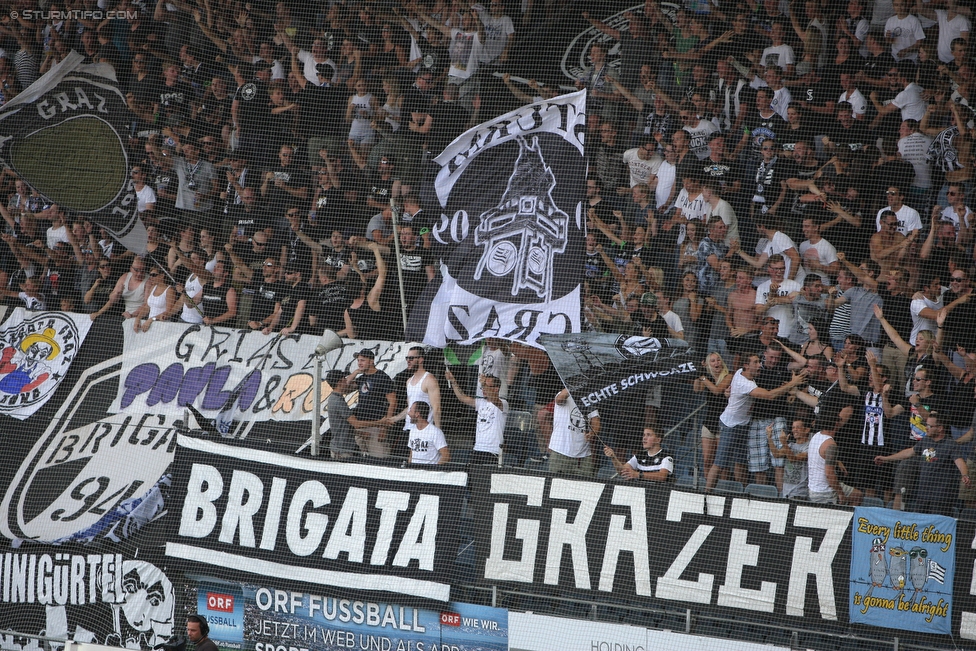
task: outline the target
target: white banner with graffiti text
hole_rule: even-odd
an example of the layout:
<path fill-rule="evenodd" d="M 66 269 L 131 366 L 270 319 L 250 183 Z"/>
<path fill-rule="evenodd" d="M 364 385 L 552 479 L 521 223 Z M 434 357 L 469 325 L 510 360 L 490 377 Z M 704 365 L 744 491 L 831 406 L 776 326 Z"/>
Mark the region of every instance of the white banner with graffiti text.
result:
<path fill-rule="evenodd" d="M 190 405 L 212 419 L 222 414 L 238 421 L 296 421 L 310 418 L 314 401 L 315 348 L 320 338 L 312 336 L 277 336 L 226 328 L 157 322 L 148 333 L 135 333 L 126 328 L 122 369 L 117 397 L 109 410 L 114 413 L 145 413 L 179 415 Z M 366 347 L 375 352 L 375 366 L 392 377 L 406 368 L 405 354 L 410 344 L 399 342 L 344 340 L 342 347 L 328 353 L 323 360 L 323 376 L 330 369 L 352 370 L 357 365 L 355 354 Z M 323 404 L 331 389 L 323 382 Z"/>
<path fill-rule="evenodd" d="M 60 312 L 30 312 L 22 308 L 16 308 L 0 332 L 0 413 L 22 420 L 32 415 L 48 401 L 64 378 L 92 324 L 89 316 Z"/>

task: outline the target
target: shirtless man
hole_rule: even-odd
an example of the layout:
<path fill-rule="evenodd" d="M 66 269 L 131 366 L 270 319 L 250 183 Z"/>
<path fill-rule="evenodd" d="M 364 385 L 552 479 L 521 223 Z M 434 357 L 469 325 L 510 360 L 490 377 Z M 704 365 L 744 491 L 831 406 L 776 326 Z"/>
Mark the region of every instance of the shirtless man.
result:
<path fill-rule="evenodd" d="M 731 333 L 734 338 L 759 329 L 759 317 L 755 308 L 756 291 L 752 284 L 753 276 L 753 269 L 744 267 L 737 270 L 735 274 L 735 289 L 728 295 L 728 305 L 732 324 Z"/>
<path fill-rule="evenodd" d="M 879 277 L 886 277 L 893 268 L 902 266 L 909 252 L 909 248 L 914 241 L 918 231 L 911 231 L 907 237 L 897 230 L 899 223 L 898 217 L 892 211 L 884 211 L 881 216 L 881 230 L 872 235 L 870 241 L 870 253 L 871 259 L 878 263 L 882 270 Z"/>

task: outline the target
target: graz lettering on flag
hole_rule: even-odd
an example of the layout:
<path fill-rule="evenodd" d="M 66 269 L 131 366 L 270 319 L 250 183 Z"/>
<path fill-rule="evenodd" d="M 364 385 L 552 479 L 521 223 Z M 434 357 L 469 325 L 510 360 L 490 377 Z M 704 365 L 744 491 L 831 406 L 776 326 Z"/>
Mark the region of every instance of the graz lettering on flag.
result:
<path fill-rule="evenodd" d="M 441 166 L 432 183 L 423 190 L 441 210 L 430 233 L 444 265 L 440 282 L 431 283 L 414 306 L 406 336 L 441 348 L 449 341 L 472 342 L 485 337 L 498 337 L 535 345 L 539 334 L 577 332 L 580 328 L 580 281 L 582 272 L 585 171 L 582 134 L 585 124 L 585 93 L 579 92 L 525 106 L 463 133 L 434 160 Z"/>
<path fill-rule="evenodd" d="M 138 254 L 145 254 L 147 237 L 145 228 L 136 210 L 138 202 L 129 175 L 129 164 L 125 141 L 127 128 L 132 116 L 110 67 L 103 65 L 82 65 L 83 56 L 73 51 L 66 58 L 0 109 L 0 159 L 50 202 L 92 220 L 104 228 L 126 248 Z"/>

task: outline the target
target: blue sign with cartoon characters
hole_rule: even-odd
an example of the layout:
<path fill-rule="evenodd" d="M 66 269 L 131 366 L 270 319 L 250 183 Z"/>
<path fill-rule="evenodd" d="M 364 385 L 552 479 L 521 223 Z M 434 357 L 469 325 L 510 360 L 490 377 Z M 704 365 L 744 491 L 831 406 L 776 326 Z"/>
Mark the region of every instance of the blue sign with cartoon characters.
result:
<path fill-rule="evenodd" d="M 939 634 L 950 634 L 954 562 L 956 551 L 956 521 L 952 518 L 937 515 L 912 513 L 880 508 L 857 508 L 855 514 L 852 541 L 850 581 L 850 622 L 876 626 Z"/>

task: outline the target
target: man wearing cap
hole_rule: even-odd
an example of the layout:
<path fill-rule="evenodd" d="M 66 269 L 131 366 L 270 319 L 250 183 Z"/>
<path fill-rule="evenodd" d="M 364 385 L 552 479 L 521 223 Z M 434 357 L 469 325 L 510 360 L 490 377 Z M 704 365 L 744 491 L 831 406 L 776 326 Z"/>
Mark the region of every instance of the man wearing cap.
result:
<path fill-rule="evenodd" d="M 662 316 L 658 313 L 658 297 L 652 292 L 645 292 L 640 298 L 638 311 L 632 317 L 635 328 L 639 329 L 642 336 L 655 337 L 661 339 L 671 337 L 670 329 Z"/>
<path fill-rule="evenodd" d="M 346 378 L 350 383 L 355 382 L 359 390 L 359 402 L 354 415 L 360 420 L 368 422 L 391 418 L 395 415 L 397 400 L 392 379 L 384 372 L 377 369 L 374 362 L 376 352 L 364 347 L 356 356 L 358 367 Z M 371 425 L 356 428 L 356 441 L 360 448 L 371 457 L 384 458 L 389 457 L 389 448 L 386 441 L 387 427 L 378 425 Z"/>

